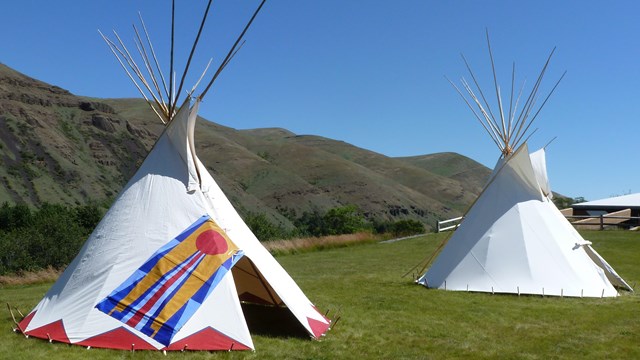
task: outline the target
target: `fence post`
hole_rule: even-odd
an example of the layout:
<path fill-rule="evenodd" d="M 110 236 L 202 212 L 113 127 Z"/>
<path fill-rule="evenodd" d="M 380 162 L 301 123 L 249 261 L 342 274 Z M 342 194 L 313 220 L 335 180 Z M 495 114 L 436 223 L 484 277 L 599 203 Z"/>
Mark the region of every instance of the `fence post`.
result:
<path fill-rule="evenodd" d="M 437 234 L 438 233 L 440 232 L 440 221 L 436 221 Z"/>
<path fill-rule="evenodd" d="M 604 216 L 602 213 L 600 216 L 600 230 L 604 230 Z"/>

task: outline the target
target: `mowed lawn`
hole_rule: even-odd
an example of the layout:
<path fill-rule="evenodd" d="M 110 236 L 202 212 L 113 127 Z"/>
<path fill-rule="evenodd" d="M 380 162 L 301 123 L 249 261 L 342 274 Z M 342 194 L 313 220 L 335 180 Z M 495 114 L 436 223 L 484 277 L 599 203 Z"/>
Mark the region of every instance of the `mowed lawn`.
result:
<path fill-rule="evenodd" d="M 441 240 L 443 234 L 431 234 L 423 237 L 393 243 L 364 245 L 278 257 L 280 262 L 294 278 L 313 302 L 322 310 L 330 310 L 330 317 L 337 312 L 342 317 L 322 341 L 254 336 L 256 352 L 203 352 L 167 353 L 138 351 L 134 353 L 78 347 L 25 338 L 11 331 L 12 325 L 9 313 L 5 310 L 0 318 L 0 358 L 15 359 L 149 359 L 177 358 L 184 359 L 223 358 L 258 359 L 433 359 L 456 358 L 547 359 L 551 358 L 600 359 L 640 359 L 640 294 L 623 292 L 619 298 L 599 299 L 500 295 L 432 290 L 413 284 L 412 278 L 401 276 L 430 254 Z M 633 286 L 640 282 L 640 232 L 605 231 L 583 233 L 585 238 L 592 241 L 596 250 Z M 51 284 L 0 287 L 0 301 L 17 306 L 23 311 L 29 311 L 41 298 Z"/>

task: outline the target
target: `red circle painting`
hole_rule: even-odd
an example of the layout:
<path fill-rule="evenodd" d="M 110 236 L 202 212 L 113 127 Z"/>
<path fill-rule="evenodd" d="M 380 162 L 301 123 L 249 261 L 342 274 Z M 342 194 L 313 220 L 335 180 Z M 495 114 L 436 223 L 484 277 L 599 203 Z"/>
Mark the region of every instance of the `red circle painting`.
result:
<path fill-rule="evenodd" d="M 217 232 L 213 230 L 206 230 L 199 235 L 196 240 L 196 247 L 201 251 L 209 255 L 216 255 L 225 253 L 228 249 L 227 241 L 222 235 Z"/>

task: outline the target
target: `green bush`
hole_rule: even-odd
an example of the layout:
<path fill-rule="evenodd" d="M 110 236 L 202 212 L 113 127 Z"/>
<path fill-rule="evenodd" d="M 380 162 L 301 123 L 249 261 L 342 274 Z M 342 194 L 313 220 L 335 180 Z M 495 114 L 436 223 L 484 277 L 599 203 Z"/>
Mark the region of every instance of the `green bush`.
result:
<path fill-rule="evenodd" d="M 62 205 L 45 203 L 38 209 L 32 210 L 24 204 L 10 205 L 4 202 L 0 208 L 0 274 L 12 273 L 42 269 L 49 267 L 58 268 L 64 267 L 75 257 L 82 245 L 99 221 L 102 215 L 100 208 L 90 205 L 73 208 Z"/>
<path fill-rule="evenodd" d="M 359 211 L 357 207 L 353 205 L 348 205 L 331 209 L 322 214 L 316 209 L 310 212 L 304 212 L 300 218 L 294 220 L 294 224 L 299 231 L 304 236 L 323 236 L 332 235 L 351 234 L 366 229 L 370 227 L 365 218 Z"/>
<path fill-rule="evenodd" d="M 0 231 L 9 231 L 20 228 L 24 228 L 30 226 L 33 221 L 33 215 L 31 209 L 25 204 L 17 204 L 13 206 L 9 205 L 6 201 L 0 207 Z"/>
<path fill-rule="evenodd" d="M 74 209 L 76 218 L 78 223 L 86 230 L 91 232 L 97 225 L 103 217 L 103 212 L 100 207 L 94 204 L 79 206 Z"/>
<path fill-rule="evenodd" d="M 0 275 L 10 273 L 26 270 L 35 270 L 33 261 L 29 252 L 29 243 L 20 240 L 28 237 L 23 236 L 24 230 L 17 230 L 15 229 L 8 232 L 0 231 Z"/>
<path fill-rule="evenodd" d="M 364 217 L 354 205 L 345 206 L 331 209 L 324 215 L 323 220 L 325 229 L 325 233 L 322 235 L 330 235 L 351 234 L 366 228 L 366 221 Z"/>
<path fill-rule="evenodd" d="M 276 239 L 280 239 L 287 238 L 291 236 L 282 226 L 273 224 L 264 214 L 249 213 L 249 214 L 245 216 L 245 222 L 257 238 L 262 241 L 266 241 Z"/>
<path fill-rule="evenodd" d="M 405 220 L 401 220 L 391 224 L 390 228 L 388 232 L 392 233 L 395 236 L 407 236 L 419 234 L 423 234 L 425 231 L 424 224 L 416 220 L 410 219 Z"/>
<path fill-rule="evenodd" d="M 294 222 L 295 227 L 299 230 L 302 235 L 307 236 L 322 236 L 325 231 L 324 216 L 315 208 L 312 212 L 304 212 L 301 217 L 297 218 Z"/>

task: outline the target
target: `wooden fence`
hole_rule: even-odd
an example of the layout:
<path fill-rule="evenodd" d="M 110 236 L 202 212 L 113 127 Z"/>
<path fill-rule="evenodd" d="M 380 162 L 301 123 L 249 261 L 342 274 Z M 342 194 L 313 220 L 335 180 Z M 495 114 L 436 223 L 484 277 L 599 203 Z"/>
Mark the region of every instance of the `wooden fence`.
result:
<path fill-rule="evenodd" d="M 585 230 L 603 230 L 608 227 L 617 227 L 629 229 L 640 228 L 640 217 L 632 216 L 624 216 L 614 215 L 617 213 L 613 213 L 609 214 L 603 214 L 598 216 L 584 215 L 564 215 L 567 219 L 576 229 Z M 442 221 L 437 221 L 436 228 L 437 233 L 444 231 L 453 230 L 460 226 L 463 217 L 454 218 Z M 455 223 L 451 225 L 446 224 Z"/>
<path fill-rule="evenodd" d="M 564 215 L 570 221 L 572 225 L 578 229 L 587 230 L 603 230 L 607 227 L 617 227 L 629 229 L 635 228 L 640 226 L 640 217 L 628 216 L 618 216 L 607 214 L 603 214 L 599 216 L 583 215 Z"/>

